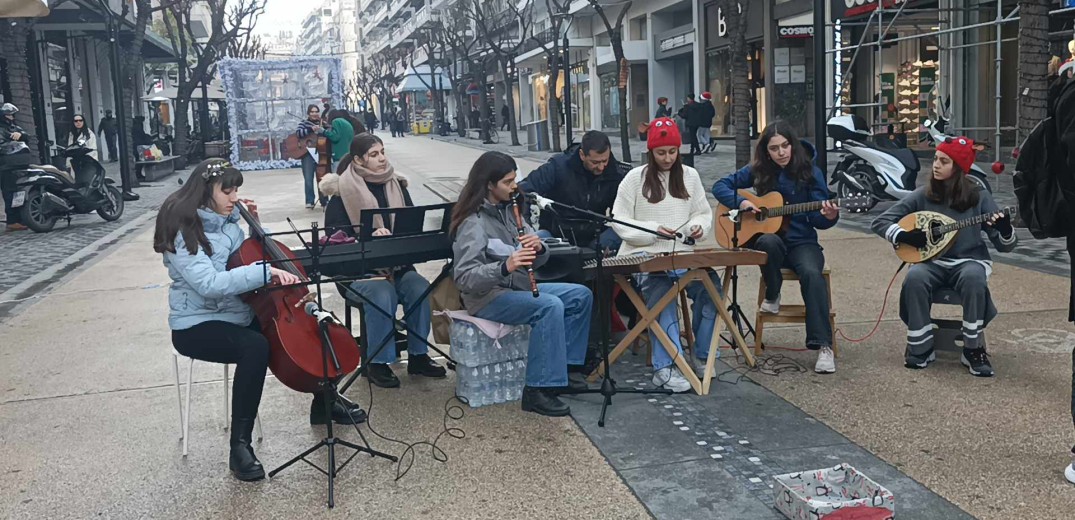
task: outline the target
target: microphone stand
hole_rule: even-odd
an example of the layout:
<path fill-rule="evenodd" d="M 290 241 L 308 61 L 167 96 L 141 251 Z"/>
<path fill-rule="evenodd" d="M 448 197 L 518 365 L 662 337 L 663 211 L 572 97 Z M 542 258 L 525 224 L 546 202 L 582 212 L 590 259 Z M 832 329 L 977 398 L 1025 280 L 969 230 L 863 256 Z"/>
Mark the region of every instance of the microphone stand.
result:
<path fill-rule="evenodd" d="M 731 271 L 731 301 L 727 309 L 741 336 L 745 338 L 748 334 L 756 338 L 755 330 L 747 318 L 738 302 L 738 267 L 733 265 L 728 267 Z M 742 215 L 743 211 L 733 210 L 719 216 L 729 218 L 734 224 L 732 238 L 732 250 L 739 250 L 739 239 L 738 235 L 742 227 Z M 722 337 L 726 342 L 734 348 L 738 346 L 733 341 Z"/>
<path fill-rule="evenodd" d="M 596 276 L 594 284 L 595 299 L 598 305 L 598 313 L 601 324 L 601 354 L 605 372 L 599 389 L 575 390 L 563 390 L 560 395 L 599 394 L 604 397 L 598 422 L 598 427 L 604 427 L 608 407 L 611 403 L 613 396 L 620 393 L 649 395 L 656 394 L 674 394 L 671 390 L 658 388 L 649 390 L 627 389 L 619 389 L 612 375 L 609 359 L 611 304 L 608 298 L 604 298 L 604 279 L 603 264 L 604 256 L 603 247 L 598 243 L 596 250 Z M 599 241 L 600 231 L 606 224 L 613 223 L 648 233 L 663 239 L 675 239 L 657 231 L 621 221 L 612 217 L 550 200 L 549 204 L 586 216 L 597 231 L 594 235 Z M 676 234 L 682 238 L 681 233 Z"/>

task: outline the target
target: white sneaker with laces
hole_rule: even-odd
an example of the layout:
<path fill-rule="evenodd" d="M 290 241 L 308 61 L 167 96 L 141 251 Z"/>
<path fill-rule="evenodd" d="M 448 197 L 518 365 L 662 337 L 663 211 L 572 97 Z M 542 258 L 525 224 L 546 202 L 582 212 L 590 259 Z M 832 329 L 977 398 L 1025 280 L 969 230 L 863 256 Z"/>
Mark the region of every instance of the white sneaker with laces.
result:
<path fill-rule="evenodd" d="M 779 296 L 774 300 L 764 300 L 760 307 L 760 311 L 765 313 L 772 314 L 778 314 L 780 310 L 780 298 Z"/>
<path fill-rule="evenodd" d="M 655 386 L 673 391 L 675 393 L 681 393 L 689 391 L 692 389 L 691 385 L 684 377 L 676 367 L 670 366 L 655 371 L 652 382 Z"/>
<path fill-rule="evenodd" d="M 818 352 L 817 360 L 814 369 L 816 373 L 825 374 L 830 374 L 835 372 L 836 370 L 833 350 L 829 347 L 822 347 Z"/>
<path fill-rule="evenodd" d="M 1073 484 L 1075 484 L 1075 463 L 1073 463 L 1068 465 L 1065 469 L 1064 473 L 1067 480 Z"/>

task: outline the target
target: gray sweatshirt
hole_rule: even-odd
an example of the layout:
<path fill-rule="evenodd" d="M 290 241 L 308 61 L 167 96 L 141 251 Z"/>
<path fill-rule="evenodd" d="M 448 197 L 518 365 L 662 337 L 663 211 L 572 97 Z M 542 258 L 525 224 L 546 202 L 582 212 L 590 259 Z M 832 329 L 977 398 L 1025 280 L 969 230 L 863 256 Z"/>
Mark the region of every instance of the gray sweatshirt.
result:
<path fill-rule="evenodd" d="M 529 277 L 525 269 L 521 268 L 505 275 L 507 258 L 519 248 L 518 234 L 511 205 L 494 205 L 486 201 L 475 214 L 464 220 L 457 230 L 453 245 L 454 260 L 453 277 L 460 291 L 464 306 L 472 316 L 498 296 L 509 291 L 530 291 Z M 533 268 L 537 269 L 549 259 L 548 248 L 543 248 L 534 261 Z M 524 221 L 525 234 L 534 233 L 533 229 Z"/>
<path fill-rule="evenodd" d="M 872 222 L 872 230 L 877 234 L 896 244 L 895 238 L 900 230 L 897 222 L 906 215 L 919 211 L 930 211 L 943 214 L 958 221 L 986 214 L 997 213 L 999 210 L 990 193 L 984 190 L 979 192 L 979 201 L 977 206 L 960 213 L 948 206 L 929 201 L 926 196 L 926 186 L 919 188 L 889 208 Z M 979 228 L 969 227 L 958 230 L 953 246 L 934 262 L 951 265 L 970 259 L 991 265 L 991 258 L 981 234 L 983 230 L 999 252 L 1008 252 L 1013 250 L 1018 242 L 1014 233 L 1009 237 L 1004 237 L 990 225 L 983 223 Z"/>

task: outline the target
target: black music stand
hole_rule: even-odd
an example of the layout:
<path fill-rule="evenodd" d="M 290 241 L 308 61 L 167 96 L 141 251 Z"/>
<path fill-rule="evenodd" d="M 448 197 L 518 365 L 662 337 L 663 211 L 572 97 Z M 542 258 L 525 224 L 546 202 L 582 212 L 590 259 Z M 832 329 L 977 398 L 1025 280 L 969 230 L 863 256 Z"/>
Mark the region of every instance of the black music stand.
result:
<path fill-rule="evenodd" d="M 756 338 L 755 330 L 743 311 L 738 302 L 738 266 L 732 265 L 727 267 L 731 272 L 731 300 L 727 308 L 741 336 L 745 338 L 748 334 Z M 732 251 L 739 250 L 739 233 L 742 227 L 742 219 L 743 211 L 737 211 L 734 215 L 730 212 L 721 214 L 721 217 L 729 218 L 734 224 L 732 238 Z M 735 349 L 736 346 L 734 341 L 723 337 L 721 338 Z"/>
<path fill-rule="evenodd" d="M 601 352 L 605 373 L 599 389 L 576 390 L 563 390 L 561 395 L 600 394 L 604 397 L 598 423 L 598 427 L 604 427 L 607 410 L 612 401 L 612 397 L 618 393 L 637 394 L 674 394 L 671 390 L 657 388 L 649 390 L 629 389 L 619 389 L 611 373 L 611 365 L 609 361 L 609 348 L 611 320 L 611 303 L 604 296 L 603 249 L 598 243 L 596 261 L 595 293 L 598 306 L 598 313 L 601 323 Z M 607 216 L 550 200 L 551 205 L 574 211 L 589 218 L 595 230 L 594 236 L 599 238 L 601 230 L 606 224 L 613 223 L 655 235 L 660 238 L 671 240 L 683 238 L 682 233 L 677 233 L 677 237 L 669 237 L 657 231 L 642 227 Z"/>
<path fill-rule="evenodd" d="M 328 497 L 327 502 L 329 509 L 334 507 L 335 480 L 337 473 L 345 467 L 360 453 L 367 453 L 372 457 L 381 457 L 394 462 L 398 461 L 397 457 L 373 449 L 356 423 L 355 429 L 362 440 L 364 447 L 335 437 L 333 428 L 332 409 L 340 395 L 333 380 L 328 376 L 330 358 L 337 373 L 341 368 L 328 332 L 328 327 L 333 318 L 328 315 L 318 317 L 318 321 L 321 343 L 323 372 L 319 385 L 323 398 L 326 416 L 328 420 L 326 427 L 326 436 L 316 444 L 268 473 L 271 478 L 297 462 L 302 461 L 328 476 Z M 314 246 L 307 248 L 311 255 L 315 268 L 311 278 L 317 290 L 317 308 L 321 310 L 321 275 L 316 268 L 319 264 L 322 248 L 319 244 L 319 229 L 316 223 L 310 227 Z M 328 448 L 328 471 L 305 458 L 323 447 Z M 335 450 L 337 445 L 355 450 L 340 466 L 336 467 L 336 454 Z M 262 236 L 263 241 L 268 236 Z"/>

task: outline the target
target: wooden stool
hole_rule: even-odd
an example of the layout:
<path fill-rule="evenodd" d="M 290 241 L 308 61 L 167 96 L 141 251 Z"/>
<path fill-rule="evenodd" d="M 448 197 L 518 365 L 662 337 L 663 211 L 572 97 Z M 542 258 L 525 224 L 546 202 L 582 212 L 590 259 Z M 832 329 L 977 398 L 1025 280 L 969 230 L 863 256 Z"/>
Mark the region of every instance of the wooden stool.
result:
<path fill-rule="evenodd" d="M 765 296 L 766 286 L 764 277 L 760 280 L 758 296 L 758 311 L 756 315 L 755 332 L 755 355 L 760 355 L 764 347 L 763 342 L 763 331 L 766 323 L 795 323 L 806 324 L 806 310 L 804 305 L 780 305 L 780 312 L 776 314 L 764 313 L 759 310 Z M 830 310 L 830 325 L 833 331 L 832 346 L 834 355 L 838 355 L 838 349 L 836 341 L 835 312 L 832 308 L 832 293 L 829 267 L 824 267 L 822 274 L 828 289 Z M 798 277 L 792 269 L 781 269 L 783 281 L 799 281 Z"/>

